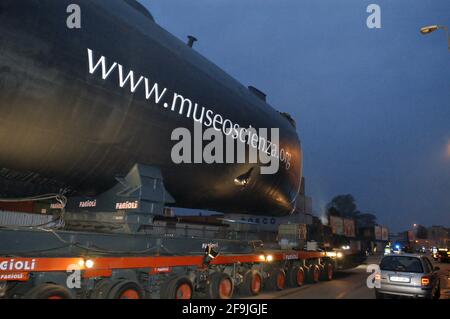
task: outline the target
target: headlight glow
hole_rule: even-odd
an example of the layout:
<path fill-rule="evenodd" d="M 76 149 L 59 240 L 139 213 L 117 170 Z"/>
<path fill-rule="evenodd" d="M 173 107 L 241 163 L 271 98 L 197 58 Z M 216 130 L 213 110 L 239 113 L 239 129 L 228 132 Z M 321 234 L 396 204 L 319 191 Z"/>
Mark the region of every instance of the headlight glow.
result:
<path fill-rule="evenodd" d="M 92 260 L 86 260 L 85 263 L 86 268 L 90 268 L 89 269 L 94 267 L 94 261 Z"/>

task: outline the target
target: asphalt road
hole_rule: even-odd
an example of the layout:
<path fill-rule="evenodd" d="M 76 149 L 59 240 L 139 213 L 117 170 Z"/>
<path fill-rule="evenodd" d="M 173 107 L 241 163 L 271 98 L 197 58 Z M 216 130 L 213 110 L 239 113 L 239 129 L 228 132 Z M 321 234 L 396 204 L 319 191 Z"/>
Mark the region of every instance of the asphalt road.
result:
<path fill-rule="evenodd" d="M 286 290 L 275 292 L 264 292 L 256 297 L 250 297 L 256 299 L 373 299 L 375 298 L 373 289 L 369 289 L 366 284 L 368 273 L 366 272 L 367 264 L 363 264 L 353 269 L 337 272 L 333 281 L 329 282 L 320 282 L 316 284 L 311 284 L 298 288 L 284 289 Z M 441 298 L 446 299 L 450 299 L 450 264 L 436 264 L 441 270 Z M 376 263 L 376 260 L 368 260 L 369 263 Z"/>

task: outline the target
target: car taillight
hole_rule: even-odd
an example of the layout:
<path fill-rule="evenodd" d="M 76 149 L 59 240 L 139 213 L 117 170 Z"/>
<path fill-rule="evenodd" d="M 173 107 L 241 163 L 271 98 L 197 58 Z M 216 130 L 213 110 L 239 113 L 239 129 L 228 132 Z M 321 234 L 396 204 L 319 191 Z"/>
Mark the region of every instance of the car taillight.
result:
<path fill-rule="evenodd" d="M 430 279 L 427 277 L 422 277 L 421 280 L 421 284 L 422 286 L 426 286 L 430 284 Z"/>

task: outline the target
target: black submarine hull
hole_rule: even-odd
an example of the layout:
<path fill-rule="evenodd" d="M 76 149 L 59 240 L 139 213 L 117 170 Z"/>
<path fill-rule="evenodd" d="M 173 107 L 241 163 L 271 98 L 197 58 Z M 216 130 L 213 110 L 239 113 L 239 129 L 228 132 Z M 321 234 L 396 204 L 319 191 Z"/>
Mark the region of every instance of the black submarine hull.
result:
<path fill-rule="evenodd" d="M 302 157 L 300 142 L 295 128 L 289 120 L 209 61 L 156 24 L 148 13 L 130 0 L 117 0 L 105 1 L 81 0 L 77 2 L 81 9 L 81 29 L 67 28 L 67 7 L 73 2 L 62 0 L 3 0 L 0 4 L 0 192 L 2 196 L 25 196 L 67 190 L 75 194 L 94 195 L 105 190 L 115 183 L 115 176 L 126 174 L 135 163 L 158 166 L 161 170 L 166 188 L 176 201 L 175 206 L 248 214 L 283 215 L 291 213 L 294 209 L 301 179 Z M 281 163 L 277 174 L 263 175 L 253 171 L 246 187 L 236 185 L 235 178 L 262 164 L 174 164 L 171 158 L 172 132 L 177 127 L 193 128 L 193 120 L 164 108 L 151 99 L 146 99 L 143 82 L 132 94 L 129 87 L 119 85 L 117 68 L 104 80 L 100 73 L 89 73 L 88 49 L 92 50 L 96 61 L 102 56 L 106 57 L 107 64 L 120 63 L 126 71 L 132 70 L 152 81 L 181 94 L 244 127 L 265 128 L 279 128 L 279 146 L 291 154 L 289 167 Z"/>

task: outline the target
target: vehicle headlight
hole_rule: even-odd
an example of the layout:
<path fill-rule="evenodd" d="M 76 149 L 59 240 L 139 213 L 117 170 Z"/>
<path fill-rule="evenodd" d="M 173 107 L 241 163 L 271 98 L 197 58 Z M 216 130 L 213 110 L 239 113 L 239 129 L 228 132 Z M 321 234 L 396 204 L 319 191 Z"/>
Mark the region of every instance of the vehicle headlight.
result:
<path fill-rule="evenodd" d="M 94 261 L 89 259 L 87 260 L 86 260 L 85 264 L 86 268 L 90 268 L 89 269 L 94 267 Z"/>
<path fill-rule="evenodd" d="M 84 260 L 85 259 L 81 259 L 80 261 L 79 259 L 78 265 L 83 268 L 87 268 L 90 269 L 94 267 L 94 261 L 90 259 Z"/>

